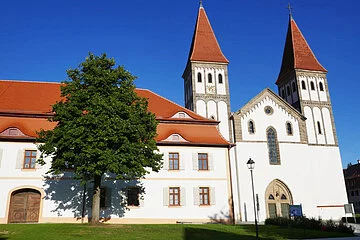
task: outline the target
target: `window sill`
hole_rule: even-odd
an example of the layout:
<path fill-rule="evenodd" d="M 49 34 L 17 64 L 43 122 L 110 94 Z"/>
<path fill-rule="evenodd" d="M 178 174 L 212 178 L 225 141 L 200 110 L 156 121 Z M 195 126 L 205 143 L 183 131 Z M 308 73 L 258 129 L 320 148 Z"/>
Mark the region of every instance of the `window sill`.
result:
<path fill-rule="evenodd" d="M 140 209 L 140 205 L 138 206 L 130 205 L 125 206 L 130 209 Z"/>
<path fill-rule="evenodd" d="M 21 171 L 28 172 L 32 172 L 36 171 L 36 168 L 22 168 Z"/>

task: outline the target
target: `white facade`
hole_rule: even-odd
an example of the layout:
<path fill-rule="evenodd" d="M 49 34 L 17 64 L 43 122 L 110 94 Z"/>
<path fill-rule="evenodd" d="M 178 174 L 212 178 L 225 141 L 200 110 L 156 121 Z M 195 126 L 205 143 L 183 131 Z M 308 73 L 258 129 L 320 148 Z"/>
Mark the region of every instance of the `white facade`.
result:
<path fill-rule="evenodd" d="M 229 181 L 228 149 L 223 147 L 194 147 L 172 146 L 160 146 L 159 151 L 164 154 L 164 168 L 157 173 L 151 172 L 143 180 L 117 181 L 110 175 L 103 178 L 102 185 L 106 190 L 106 206 L 101 209 L 102 220 L 114 223 L 164 223 L 189 222 L 208 222 L 218 220 L 228 220 L 230 214 L 229 209 L 230 188 Z M 0 223 L 9 223 L 11 208 L 11 196 L 18 190 L 32 189 L 38 191 L 41 197 L 38 213 L 38 222 L 81 222 L 84 186 L 80 185 L 80 182 L 72 179 L 71 172 L 58 176 L 50 176 L 45 173 L 49 170 L 49 164 L 42 166 L 38 166 L 34 169 L 23 169 L 24 150 L 36 150 L 36 146 L 32 143 L 10 142 L 1 142 L 0 146 L 2 150 L 0 174 L 0 186 L 2 190 L 0 194 Z M 136 186 L 142 188 L 139 200 L 139 206 L 126 206 L 125 201 L 128 188 Z M 170 206 L 169 201 L 169 187 L 178 187 L 180 191 L 180 206 Z M 198 170 L 197 153 L 207 153 L 209 161 L 208 170 Z M 179 170 L 169 170 L 169 153 L 179 153 Z M 209 189 L 209 204 L 201 205 L 198 190 L 201 186 Z M 88 183 L 85 188 L 86 192 L 85 209 L 85 223 L 90 210 L 91 183 Z"/>

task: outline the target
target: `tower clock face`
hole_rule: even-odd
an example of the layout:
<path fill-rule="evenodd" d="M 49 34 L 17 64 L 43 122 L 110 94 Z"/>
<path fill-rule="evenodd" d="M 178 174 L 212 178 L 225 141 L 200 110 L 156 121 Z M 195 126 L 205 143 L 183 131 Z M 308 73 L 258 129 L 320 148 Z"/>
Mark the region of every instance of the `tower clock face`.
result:
<path fill-rule="evenodd" d="M 207 92 L 210 93 L 215 93 L 215 86 L 213 85 L 207 85 L 206 88 Z"/>

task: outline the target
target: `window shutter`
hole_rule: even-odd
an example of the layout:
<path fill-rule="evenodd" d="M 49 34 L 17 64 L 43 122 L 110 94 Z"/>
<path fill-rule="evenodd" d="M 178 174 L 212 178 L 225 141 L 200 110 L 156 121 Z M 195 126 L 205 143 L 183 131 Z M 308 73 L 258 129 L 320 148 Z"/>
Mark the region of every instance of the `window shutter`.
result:
<path fill-rule="evenodd" d="M 212 187 L 210 189 L 210 203 L 211 205 L 215 205 L 216 204 L 215 197 L 215 189 L 216 188 Z"/>
<path fill-rule="evenodd" d="M 185 170 L 185 159 L 179 152 L 179 169 L 181 170 Z"/>
<path fill-rule="evenodd" d="M 199 187 L 193 187 L 193 196 L 194 204 L 195 206 L 199 206 Z"/>
<path fill-rule="evenodd" d="M 198 170 L 198 153 L 193 153 L 192 155 L 193 169 L 194 170 Z"/>
<path fill-rule="evenodd" d="M 105 190 L 105 207 L 107 208 L 111 208 L 112 196 L 112 189 L 108 187 L 106 187 Z"/>
<path fill-rule="evenodd" d="M 0 149 L 0 169 L 1 167 L 2 157 L 3 153 L 3 149 Z"/>
<path fill-rule="evenodd" d="M 163 169 L 165 170 L 169 170 L 169 156 L 168 152 L 165 152 L 163 155 Z"/>
<path fill-rule="evenodd" d="M 180 204 L 181 206 L 185 206 L 186 204 L 186 197 L 185 188 L 181 187 L 180 190 Z"/>
<path fill-rule="evenodd" d="M 164 206 L 168 206 L 169 204 L 169 189 L 168 187 L 164 187 L 163 190 L 163 204 Z"/>
<path fill-rule="evenodd" d="M 214 170 L 214 166 L 213 155 L 212 153 L 208 153 L 208 166 L 209 170 Z"/>
<path fill-rule="evenodd" d="M 24 160 L 24 152 L 25 150 L 23 149 L 22 149 L 18 150 L 18 151 L 16 163 L 16 169 L 21 169 L 23 168 Z"/>
<path fill-rule="evenodd" d="M 36 170 L 37 169 L 42 169 L 43 166 L 41 164 L 37 163 L 35 165 Z M 38 150 L 37 153 L 36 160 L 38 160 L 40 156 L 40 154 Z"/>

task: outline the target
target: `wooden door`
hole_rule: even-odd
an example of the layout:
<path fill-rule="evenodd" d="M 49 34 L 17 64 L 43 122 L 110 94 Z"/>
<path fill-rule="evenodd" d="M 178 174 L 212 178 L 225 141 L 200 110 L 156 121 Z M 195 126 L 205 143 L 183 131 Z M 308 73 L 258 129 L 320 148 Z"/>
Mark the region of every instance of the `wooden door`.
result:
<path fill-rule="evenodd" d="M 35 190 L 31 189 L 23 189 L 17 191 L 12 194 L 10 203 L 9 216 L 9 223 L 23 223 L 38 222 L 39 218 L 39 213 L 41 196 L 39 192 Z"/>

